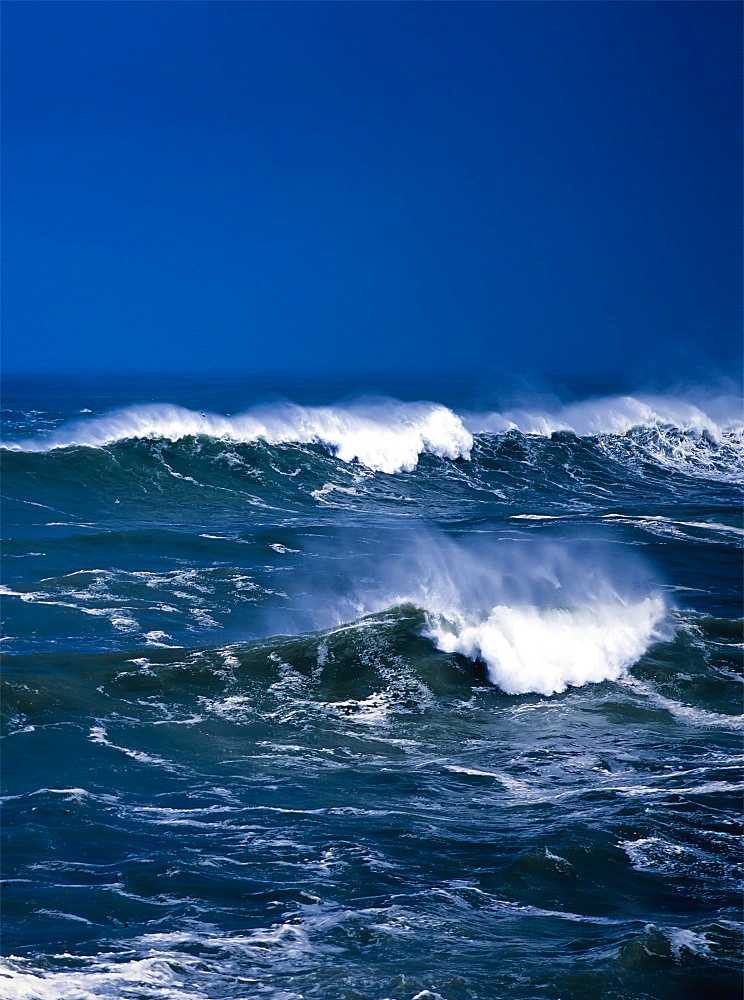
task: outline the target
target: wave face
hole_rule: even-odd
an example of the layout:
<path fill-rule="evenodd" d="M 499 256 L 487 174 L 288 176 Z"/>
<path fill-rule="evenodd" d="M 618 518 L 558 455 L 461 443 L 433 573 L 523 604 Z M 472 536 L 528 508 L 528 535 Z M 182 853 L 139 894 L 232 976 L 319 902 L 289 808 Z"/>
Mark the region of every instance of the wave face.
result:
<path fill-rule="evenodd" d="M 328 385 L 302 389 L 301 403 L 265 402 L 236 383 L 153 386 L 136 394 L 114 382 L 89 385 L 10 385 L 5 393 L 3 461 L 3 919 L 7 958 L 0 966 L 0 994 L 21 997 L 141 997 L 147 1000 L 362 997 L 532 1000 L 537 996 L 734 996 L 740 985 L 741 554 L 744 445 L 740 402 L 713 394 L 612 396 L 475 411 L 452 391 L 445 404 L 374 397 L 336 403 Z"/>

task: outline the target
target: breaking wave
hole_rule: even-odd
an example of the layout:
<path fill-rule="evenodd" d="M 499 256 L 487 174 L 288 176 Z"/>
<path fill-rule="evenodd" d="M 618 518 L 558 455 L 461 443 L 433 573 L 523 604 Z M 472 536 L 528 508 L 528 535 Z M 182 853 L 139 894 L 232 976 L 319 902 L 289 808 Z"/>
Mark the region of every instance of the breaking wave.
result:
<path fill-rule="evenodd" d="M 567 431 L 582 437 L 609 435 L 623 435 L 635 428 L 673 427 L 678 431 L 706 435 L 717 441 L 725 434 L 744 432 L 744 418 L 741 401 L 731 396 L 724 396 L 697 403 L 673 397 L 657 396 L 622 396 L 618 395 L 540 409 L 514 409 L 506 411 L 470 415 L 465 422 L 472 433 L 501 433 L 512 430 L 544 436 Z"/>
<path fill-rule="evenodd" d="M 455 653 L 485 664 L 490 681 L 508 694 L 536 693 L 550 696 L 569 687 L 620 679 L 655 641 L 671 636 L 666 601 L 643 561 L 596 543 L 532 542 L 516 539 L 471 536 L 457 540 L 421 532 L 403 553 L 387 556 L 379 552 L 377 569 L 351 556 L 347 562 L 348 581 L 336 582 L 336 594 L 325 594 L 316 587 L 311 598 L 316 617 L 303 623 L 308 626 L 329 627 L 328 613 L 338 625 L 362 614 L 374 614 L 406 604 L 419 608 L 425 615 L 424 635 L 442 652 Z"/>
<path fill-rule="evenodd" d="M 469 458 L 473 440 L 457 415 L 442 405 L 431 403 L 403 403 L 388 399 L 360 401 L 345 406 L 323 407 L 303 407 L 289 403 L 278 403 L 256 408 L 234 417 L 203 413 L 172 405 L 133 406 L 100 417 L 72 422 L 47 436 L 7 445 L 10 450 L 41 451 L 78 446 L 98 448 L 132 438 L 178 440 L 187 437 L 203 436 L 236 443 L 265 442 L 269 444 L 320 444 L 344 462 L 357 461 L 375 471 L 390 473 L 413 470 L 421 454 L 427 453 L 448 459 Z"/>
<path fill-rule="evenodd" d="M 26 439 L 5 444 L 7 451 L 40 452 L 77 447 L 100 448 L 131 439 L 176 441 L 202 437 L 239 444 L 316 444 L 345 463 L 358 462 L 372 471 L 390 473 L 413 471 L 423 454 L 448 459 L 470 459 L 475 437 L 515 432 L 542 437 L 565 431 L 581 437 L 620 439 L 632 432 L 647 431 L 637 443 L 649 459 L 675 469 L 705 474 L 707 469 L 726 479 L 736 463 L 741 472 L 744 423 L 739 400 L 724 396 L 702 404 L 669 397 L 614 396 L 544 409 L 517 409 L 500 412 L 459 414 L 436 402 L 406 402 L 385 398 L 364 399 L 332 406 L 301 406 L 288 402 L 269 403 L 232 416 L 201 412 L 170 404 L 135 405 L 102 415 L 77 420 Z M 723 445 L 726 455 L 714 453 Z"/>
<path fill-rule="evenodd" d="M 430 617 L 429 634 L 439 649 L 485 662 L 491 682 L 508 694 L 537 693 L 547 695 L 563 692 L 567 687 L 618 679 L 644 654 L 655 637 L 665 614 L 664 602 L 658 594 L 635 604 L 625 605 L 620 602 L 578 608 L 494 607 L 483 621 L 472 623 L 472 617 L 458 613 L 449 619 L 439 615 Z"/>

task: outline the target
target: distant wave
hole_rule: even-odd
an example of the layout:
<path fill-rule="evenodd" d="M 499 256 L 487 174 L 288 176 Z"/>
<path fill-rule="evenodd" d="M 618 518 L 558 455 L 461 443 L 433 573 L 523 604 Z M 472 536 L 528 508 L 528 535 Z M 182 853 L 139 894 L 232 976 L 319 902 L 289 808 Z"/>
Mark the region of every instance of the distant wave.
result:
<path fill-rule="evenodd" d="M 413 470 L 422 455 L 428 454 L 447 459 L 470 459 L 475 436 L 518 432 L 526 435 L 547 436 L 567 431 L 581 437 L 620 437 L 635 429 L 671 429 L 715 445 L 723 441 L 741 443 L 744 427 L 740 402 L 730 397 L 709 400 L 705 405 L 670 397 L 613 396 L 545 409 L 517 409 L 498 412 L 459 414 L 433 401 L 408 403 L 386 398 L 365 399 L 332 406 L 300 406 L 286 401 L 263 405 L 234 416 L 205 413 L 170 404 L 135 405 L 95 417 L 75 420 L 48 433 L 3 445 L 9 451 L 41 452 L 74 447 L 102 448 L 124 440 L 141 439 L 178 441 L 185 438 L 201 436 L 235 443 L 318 444 L 345 463 L 355 461 L 376 472 L 393 473 Z M 665 463 L 669 449 L 663 440 L 660 448 L 650 450 L 651 456 Z"/>
<path fill-rule="evenodd" d="M 635 428 L 672 427 L 680 431 L 708 435 L 718 441 L 724 433 L 744 431 L 744 415 L 741 401 L 731 396 L 717 397 L 698 403 L 671 396 L 623 396 L 619 395 L 593 399 L 542 409 L 514 409 L 503 412 L 472 414 L 466 418 L 466 424 L 472 433 L 498 433 L 514 430 L 527 434 L 547 436 L 557 432 L 568 431 L 582 437 L 609 435 L 622 435 Z"/>
<path fill-rule="evenodd" d="M 65 425 L 47 436 L 6 445 L 10 450 L 41 451 L 78 446 L 99 448 L 127 439 L 163 439 L 174 441 L 187 437 L 203 436 L 238 443 L 265 442 L 271 444 L 320 444 L 345 463 L 356 460 L 372 470 L 389 473 L 413 470 L 422 454 L 428 453 L 444 458 L 469 458 L 473 440 L 458 416 L 444 406 L 432 403 L 405 403 L 386 399 L 356 402 L 345 406 L 321 407 L 303 407 L 289 403 L 279 403 L 255 408 L 243 414 L 232 417 L 194 411 L 178 406 L 162 404 L 129 407 L 106 415 Z"/>

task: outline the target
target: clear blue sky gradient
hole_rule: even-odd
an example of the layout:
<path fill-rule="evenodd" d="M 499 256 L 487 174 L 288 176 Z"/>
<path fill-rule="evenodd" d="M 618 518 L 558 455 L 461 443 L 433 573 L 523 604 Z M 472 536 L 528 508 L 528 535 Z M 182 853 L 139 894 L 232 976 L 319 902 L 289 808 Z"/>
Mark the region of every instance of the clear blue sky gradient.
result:
<path fill-rule="evenodd" d="M 104 371 L 241 372 L 512 372 L 628 378 L 666 371 L 676 377 L 709 371 L 735 374 L 741 361 L 741 6 L 730 2 L 385 3 L 111 2 L 4 3 L 4 269 L 3 364 L 6 372 Z"/>

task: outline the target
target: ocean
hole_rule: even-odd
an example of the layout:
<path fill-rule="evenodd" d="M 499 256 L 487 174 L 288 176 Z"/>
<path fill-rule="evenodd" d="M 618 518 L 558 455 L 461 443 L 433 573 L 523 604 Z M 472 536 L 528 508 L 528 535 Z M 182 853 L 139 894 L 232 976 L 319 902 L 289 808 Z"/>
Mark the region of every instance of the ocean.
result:
<path fill-rule="evenodd" d="M 454 380 L 445 385 L 379 384 L 357 397 L 339 380 L 121 378 L 8 379 L 3 398 L 3 950 L 0 997 L 32 1000 L 123 998 L 130 1000 L 592 1000 L 719 1000 L 741 996 L 741 654 L 744 431 L 740 401 L 714 393 L 595 395 L 566 402 L 527 395 L 499 406 Z"/>

